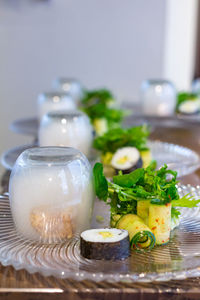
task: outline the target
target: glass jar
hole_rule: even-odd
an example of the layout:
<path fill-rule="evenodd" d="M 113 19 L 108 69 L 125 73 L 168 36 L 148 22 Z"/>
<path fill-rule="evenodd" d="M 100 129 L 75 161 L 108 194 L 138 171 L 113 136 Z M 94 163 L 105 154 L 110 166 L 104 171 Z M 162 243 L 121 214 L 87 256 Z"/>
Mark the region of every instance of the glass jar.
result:
<path fill-rule="evenodd" d="M 197 78 L 193 80 L 192 83 L 192 88 L 191 92 L 198 95 L 199 97 L 200 95 L 200 78 Z"/>
<path fill-rule="evenodd" d="M 82 152 L 88 157 L 90 156 L 93 138 L 93 129 L 90 123 L 90 121 L 87 115 L 80 111 L 71 111 L 67 112 L 51 112 L 44 116 L 40 124 L 38 138 L 39 136 L 39 146 L 64 146 L 76 148 Z"/>
<path fill-rule="evenodd" d="M 90 227 L 94 196 L 92 182 L 92 174 L 90 165 L 86 157 L 79 151 L 72 148 L 47 147 L 39 148 L 26 149 L 18 158 L 12 171 L 9 184 L 10 203 L 12 214 L 17 231 L 26 238 L 49 243 L 62 241 L 71 238 L 74 234 L 79 233 Z"/>
<path fill-rule="evenodd" d="M 71 110 L 76 109 L 77 106 L 73 98 L 68 94 L 64 92 L 45 92 L 47 93 L 43 93 L 38 96 L 38 114 L 40 119 L 47 113 L 51 111 L 56 111 Z"/>
<path fill-rule="evenodd" d="M 53 82 L 53 86 L 56 90 L 66 92 L 70 94 L 72 98 L 77 102 L 75 103 L 80 103 L 80 102 L 82 98 L 84 93 L 83 88 L 81 84 L 78 80 L 70 78 L 66 78 L 62 77 L 63 78 L 58 78 Z"/>
<path fill-rule="evenodd" d="M 141 88 L 141 100 L 142 110 L 144 114 L 149 115 L 169 116 L 174 114 L 176 105 L 176 91 L 174 86 L 170 81 L 164 80 L 156 80 L 150 79 L 152 80 L 146 80 L 142 83 Z"/>

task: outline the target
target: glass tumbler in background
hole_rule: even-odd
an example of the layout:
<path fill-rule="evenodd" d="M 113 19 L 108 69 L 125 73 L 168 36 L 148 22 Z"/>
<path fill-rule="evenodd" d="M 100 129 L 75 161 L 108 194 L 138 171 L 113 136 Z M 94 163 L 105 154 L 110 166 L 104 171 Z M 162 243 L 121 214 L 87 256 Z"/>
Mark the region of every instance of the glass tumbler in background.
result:
<path fill-rule="evenodd" d="M 193 80 L 192 83 L 191 92 L 198 95 L 199 97 L 200 95 L 200 78 L 197 78 Z"/>
<path fill-rule="evenodd" d="M 153 115 L 166 116 L 173 115 L 175 111 L 176 103 L 176 90 L 174 86 L 170 81 L 164 80 L 159 80 L 149 79 L 151 80 L 146 80 L 142 83 L 141 88 L 140 94 L 141 100 L 142 112 L 146 115 Z"/>
<path fill-rule="evenodd" d="M 38 114 L 40 121 L 44 115 L 51 111 L 73 110 L 77 107 L 75 100 L 71 97 L 71 95 L 64 92 L 45 92 L 47 93 L 43 93 L 38 96 Z"/>
<path fill-rule="evenodd" d="M 39 148 L 26 149 L 18 158 L 11 174 L 9 185 L 10 204 L 13 218 L 18 233 L 27 238 L 33 240 L 50 243 L 59 242 L 71 238 L 74 234 L 79 233 L 90 227 L 91 216 L 92 212 L 94 197 L 92 181 L 92 172 L 90 164 L 86 157 L 79 151 L 73 148 L 55 147 L 47 147 Z"/>
<path fill-rule="evenodd" d="M 73 99 L 74 99 L 77 104 L 79 104 L 84 94 L 84 90 L 83 87 L 79 81 L 75 79 L 70 78 L 66 78 L 62 77 L 61 78 L 57 78 L 53 83 L 53 86 L 56 90 L 69 93 Z"/>
<path fill-rule="evenodd" d="M 90 157 L 91 150 L 92 146 L 93 136 L 93 129 L 90 123 L 90 121 L 87 115 L 80 111 L 68 111 L 64 112 L 51 112 L 43 117 L 40 123 L 38 136 L 39 138 L 39 146 L 57 146 L 72 147 L 77 149 L 84 153 L 88 157 Z"/>

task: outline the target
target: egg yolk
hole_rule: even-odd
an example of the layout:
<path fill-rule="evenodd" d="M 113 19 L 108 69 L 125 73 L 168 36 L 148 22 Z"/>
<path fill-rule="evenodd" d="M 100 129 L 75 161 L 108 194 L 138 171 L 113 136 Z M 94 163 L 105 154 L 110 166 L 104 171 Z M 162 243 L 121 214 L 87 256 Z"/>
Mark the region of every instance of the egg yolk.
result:
<path fill-rule="evenodd" d="M 103 231 L 105 232 L 99 232 L 99 233 L 102 237 L 106 239 L 107 238 L 113 237 L 113 234 L 109 232 Z"/>

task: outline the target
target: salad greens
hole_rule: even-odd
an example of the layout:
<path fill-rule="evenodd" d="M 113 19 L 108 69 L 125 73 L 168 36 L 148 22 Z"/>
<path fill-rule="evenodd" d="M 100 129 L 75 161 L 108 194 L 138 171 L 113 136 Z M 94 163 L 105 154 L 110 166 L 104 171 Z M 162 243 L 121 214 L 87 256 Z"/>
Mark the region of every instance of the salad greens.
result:
<path fill-rule="evenodd" d="M 103 135 L 96 138 L 93 145 L 95 149 L 102 151 L 102 153 L 110 152 L 113 153 L 118 149 L 123 147 L 130 146 L 135 147 L 139 150 L 147 150 L 148 148 L 146 144 L 147 143 L 147 139 L 150 133 L 149 127 L 146 125 L 141 125 L 143 126 L 138 126 L 127 129 L 118 128 L 112 129 L 108 131 Z"/>
<path fill-rule="evenodd" d="M 122 121 L 124 116 L 125 116 L 125 112 L 122 110 L 117 109 L 113 108 L 113 103 L 115 102 L 114 98 L 112 94 L 109 90 L 105 89 L 102 89 L 98 90 L 86 91 L 84 96 L 82 100 L 82 104 L 83 110 L 90 118 L 92 122 L 96 119 L 102 119 L 102 118 L 106 119 L 108 124 L 108 128 L 112 128 L 117 127 L 120 122 Z"/>
<path fill-rule="evenodd" d="M 200 201 L 200 200 L 195 200 L 193 196 L 186 195 L 181 198 L 178 193 L 177 185 L 178 181 L 176 180 L 177 172 L 168 169 L 166 164 L 158 170 L 156 170 L 156 164 L 154 160 L 147 168 L 140 168 L 128 174 L 123 175 L 120 171 L 118 175 L 113 177 L 113 182 L 107 180 L 103 173 L 103 165 L 100 163 L 96 163 L 93 170 L 96 194 L 100 200 L 104 201 L 110 206 L 112 214 L 128 214 L 130 213 L 137 214 L 137 201 L 146 200 L 150 200 L 150 203 L 159 205 L 163 205 L 168 203 L 172 203 L 172 217 L 178 218 L 180 213 L 176 207 L 195 207 Z M 170 175 L 170 179 L 166 178 Z"/>

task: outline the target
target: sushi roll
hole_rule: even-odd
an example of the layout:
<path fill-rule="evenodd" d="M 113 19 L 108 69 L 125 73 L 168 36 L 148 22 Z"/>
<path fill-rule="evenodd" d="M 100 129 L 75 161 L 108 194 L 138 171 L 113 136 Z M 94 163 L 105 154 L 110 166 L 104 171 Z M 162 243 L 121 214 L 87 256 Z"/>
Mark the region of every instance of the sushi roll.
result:
<path fill-rule="evenodd" d="M 199 112 L 200 110 L 200 104 L 198 100 L 189 100 L 187 101 L 183 101 L 185 102 L 181 103 L 178 109 L 180 113 L 189 115 L 190 114 L 195 114 Z"/>
<path fill-rule="evenodd" d="M 88 259 L 105 260 L 121 260 L 127 258 L 130 254 L 130 245 L 128 231 L 114 228 L 110 229 L 106 228 L 107 229 L 95 229 L 87 230 L 81 233 L 80 240 L 80 251 L 82 256 Z"/>
<path fill-rule="evenodd" d="M 119 149 L 113 154 L 113 156 L 111 162 L 111 166 L 117 171 L 121 170 L 123 174 L 125 174 L 129 173 L 134 170 L 141 167 L 143 163 L 141 158 L 140 153 L 137 148 L 133 147 L 124 147 Z"/>

